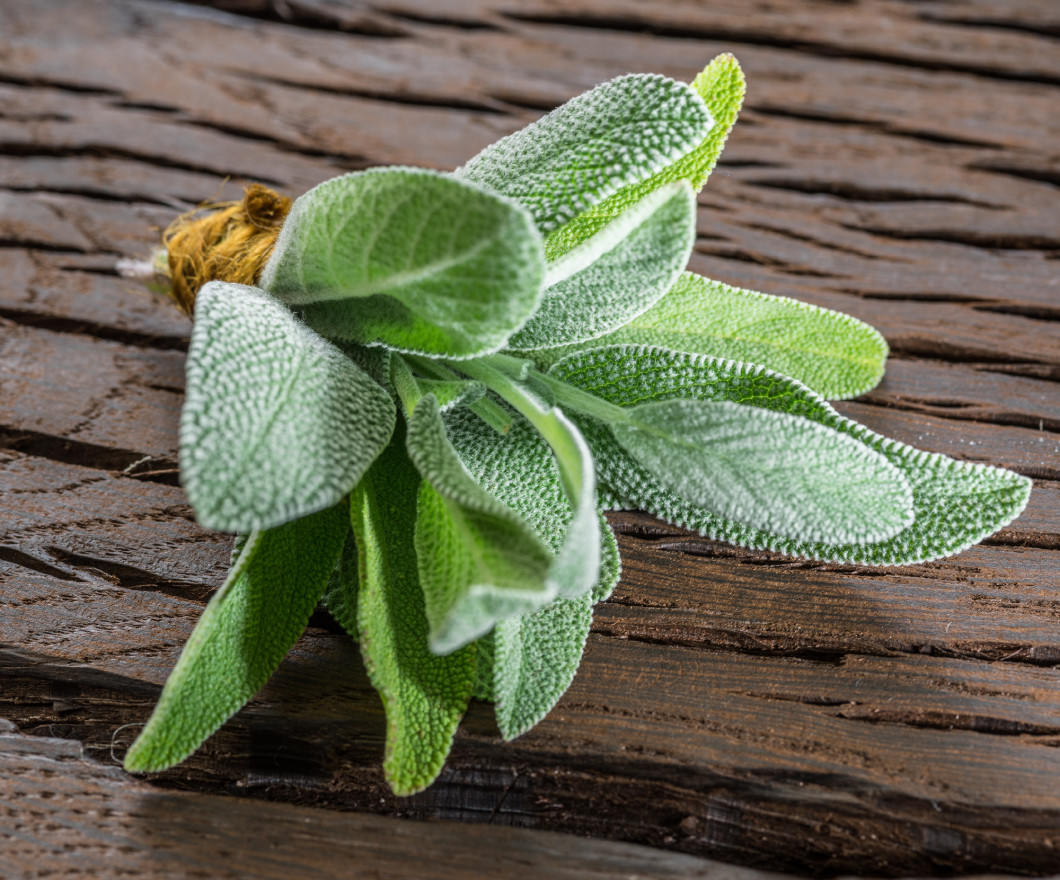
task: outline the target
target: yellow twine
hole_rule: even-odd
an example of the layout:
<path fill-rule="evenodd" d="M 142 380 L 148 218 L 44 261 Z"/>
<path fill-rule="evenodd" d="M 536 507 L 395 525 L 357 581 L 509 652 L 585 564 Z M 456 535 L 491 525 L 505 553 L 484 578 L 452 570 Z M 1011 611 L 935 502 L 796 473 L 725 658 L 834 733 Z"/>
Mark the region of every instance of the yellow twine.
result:
<path fill-rule="evenodd" d="M 245 189 L 243 200 L 204 205 L 175 219 L 163 233 L 163 243 L 167 256 L 167 276 L 170 284 L 169 295 L 186 314 L 193 315 L 196 292 L 208 281 L 215 280 L 251 285 L 256 283 L 274 246 L 281 227 L 291 207 L 291 200 L 260 184 L 252 184 Z"/>

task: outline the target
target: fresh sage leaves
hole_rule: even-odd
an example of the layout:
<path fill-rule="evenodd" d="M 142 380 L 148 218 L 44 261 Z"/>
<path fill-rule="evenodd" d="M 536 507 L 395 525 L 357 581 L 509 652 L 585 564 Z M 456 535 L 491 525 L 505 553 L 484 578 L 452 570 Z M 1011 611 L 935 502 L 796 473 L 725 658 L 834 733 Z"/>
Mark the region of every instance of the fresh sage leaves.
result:
<path fill-rule="evenodd" d="M 492 702 L 504 738 L 521 736 L 549 712 L 573 680 L 590 630 L 593 603 L 606 599 L 620 576 L 619 549 L 602 513 L 607 506 L 637 507 L 710 537 L 814 559 L 871 564 L 917 563 L 960 551 L 1002 527 L 1024 509 L 1031 483 L 1019 474 L 910 449 L 842 417 L 825 401 L 865 393 L 881 378 L 888 347 L 878 332 L 853 318 L 786 299 L 730 287 L 684 271 L 696 232 L 696 194 L 713 168 L 742 102 L 745 81 L 736 60 L 725 54 L 709 64 L 690 86 L 659 76 L 631 75 L 603 84 L 488 148 L 452 174 L 407 168 L 374 169 L 329 180 L 295 201 L 255 288 L 215 279 L 198 292 L 180 439 L 183 482 L 201 524 L 241 535 L 230 576 L 208 605 L 125 764 L 133 771 L 161 770 L 186 758 L 263 685 L 300 634 L 318 600 L 355 639 L 387 715 L 385 779 L 402 796 L 425 788 L 439 775 L 471 696 Z"/>

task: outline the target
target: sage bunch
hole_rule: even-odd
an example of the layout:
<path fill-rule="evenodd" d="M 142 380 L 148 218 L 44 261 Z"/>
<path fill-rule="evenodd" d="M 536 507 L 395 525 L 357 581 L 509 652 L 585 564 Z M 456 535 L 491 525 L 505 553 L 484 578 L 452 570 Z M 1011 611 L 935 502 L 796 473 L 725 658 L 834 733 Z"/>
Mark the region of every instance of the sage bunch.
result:
<path fill-rule="evenodd" d="M 438 777 L 470 699 L 490 700 L 503 738 L 518 737 L 542 719 L 567 689 L 578 667 L 596 603 L 606 599 L 620 577 L 620 556 L 603 510 L 637 508 L 709 537 L 812 559 L 878 565 L 921 562 L 959 552 L 1010 522 L 1026 504 L 1031 483 L 1016 473 L 915 450 L 839 415 L 826 400 L 859 396 L 881 379 L 888 347 L 876 330 L 851 317 L 784 298 L 739 289 L 684 271 L 696 236 L 696 195 L 713 168 L 742 102 L 745 82 L 736 60 L 725 54 L 709 64 L 690 86 L 654 74 L 624 76 L 599 86 L 484 150 L 452 174 L 405 167 L 373 169 L 328 180 L 295 201 L 256 287 L 211 280 L 197 294 L 180 435 L 182 481 L 201 525 L 239 535 L 230 574 L 207 606 L 124 766 L 150 772 L 180 763 L 260 689 L 295 642 L 320 600 L 355 640 L 387 713 L 385 776 L 397 795 L 420 791 Z"/>

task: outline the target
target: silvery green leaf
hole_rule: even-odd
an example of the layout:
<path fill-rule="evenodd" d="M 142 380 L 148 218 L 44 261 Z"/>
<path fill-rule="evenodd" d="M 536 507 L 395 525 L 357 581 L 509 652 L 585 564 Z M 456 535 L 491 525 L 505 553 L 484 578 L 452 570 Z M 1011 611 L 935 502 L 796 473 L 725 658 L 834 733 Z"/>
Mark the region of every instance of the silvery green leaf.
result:
<path fill-rule="evenodd" d="M 470 476 L 448 439 L 436 400 L 429 394 L 419 401 L 409 420 L 407 443 L 409 455 L 424 479 L 418 494 L 415 546 L 430 628 L 430 649 L 438 654 L 449 653 L 490 631 L 499 620 L 538 609 L 557 594 L 549 575 L 553 555 L 522 518 L 489 494 Z"/>
<path fill-rule="evenodd" d="M 497 724 L 505 740 L 511 740 L 530 729 L 545 717 L 569 686 L 579 665 L 592 620 L 592 599 L 588 594 L 574 599 L 558 599 L 533 614 L 503 621 L 497 625 L 494 635 L 493 695 Z"/>
<path fill-rule="evenodd" d="M 442 413 L 457 407 L 468 406 L 483 397 L 486 393 L 486 387 L 478 382 L 466 380 L 436 380 L 424 378 L 420 378 L 418 382 L 424 394 L 430 394 L 434 396 Z"/>
<path fill-rule="evenodd" d="M 336 564 L 349 528 L 347 507 L 344 503 L 273 529 L 254 532 L 245 540 L 224 584 L 212 597 L 168 679 L 148 723 L 125 757 L 125 768 L 132 772 L 152 772 L 166 769 L 185 759 L 263 686 L 301 634 Z"/>
<path fill-rule="evenodd" d="M 516 381 L 491 365 L 512 360 L 504 356 L 496 356 L 491 363 L 473 361 L 463 365 L 468 374 L 482 381 L 522 415 L 544 439 L 554 455 L 561 484 L 572 509 L 561 546 L 557 550 L 550 571 L 550 578 L 557 585 L 560 596 L 572 598 L 589 591 L 598 579 L 600 566 L 598 513 L 596 505 L 596 482 L 594 464 L 590 450 L 579 430 L 562 411 L 538 395 L 530 386 Z"/>
<path fill-rule="evenodd" d="M 595 339 L 625 324 L 653 305 L 670 288 L 688 261 L 696 234 L 696 201 L 689 184 L 679 181 L 656 190 L 579 247 L 550 266 L 545 283 L 558 279 L 547 288 L 539 309 L 508 342 L 508 349 L 520 350 L 547 348 Z"/>
<path fill-rule="evenodd" d="M 662 76 L 637 74 L 617 78 L 571 100 L 529 126 L 489 146 L 454 173 L 462 179 L 474 181 L 515 199 L 527 208 L 542 231 L 548 233 L 628 184 L 648 178 L 697 146 L 713 123 L 701 97 L 690 87 Z"/>
<path fill-rule="evenodd" d="M 470 474 L 482 488 L 525 520 L 561 560 L 550 572 L 560 595 L 576 596 L 579 585 L 563 582 L 572 571 L 581 576 L 581 566 L 572 568 L 563 558 L 564 549 L 582 530 L 571 533 L 574 512 L 561 480 L 559 468 L 548 445 L 539 433 L 523 419 L 516 419 L 508 433 L 501 437 L 466 410 L 457 410 L 446 416 L 448 434 L 454 448 Z M 591 589 L 594 601 L 601 601 L 609 595 L 618 579 L 620 567 L 617 545 L 606 521 L 598 513 L 594 513 L 601 549 L 599 570 Z M 584 553 L 584 547 L 571 546 L 571 553 Z"/>
<path fill-rule="evenodd" d="M 541 297 L 543 274 L 543 244 L 530 216 L 515 203 L 467 181 L 423 169 L 383 167 L 327 180 L 295 201 L 261 277 L 262 286 L 286 304 L 298 307 L 305 321 L 327 337 L 383 345 L 402 351 L 461 358 L 497 350 L 535 312 Z"/>
<path fill-rule="evenodd" d="M 477 700 L 495 702 L 494 673 L 494 640 L 492 632 L 475 641 L 476 653 L 476 661 L 475 680 L 473 686 L 472 697 Z"/>
<path fill-rule="evenodd" d="M 429 648 L 429 630 L 420 575 L 415 553 L 416 503 L 421 479 L 407 457 L 399 436 L 395 438 L 351 495 L 351 519 L 359 551 L 357 567 L 346 572 L 359 575 L 359 583 L 347 582 L 346 608 L 356 601 L 356 623 L 361 651 L 369 677 L 382 698 L 387 718 L 385 777 L 396 795 L 410 795 L 430 785 L 444 766 L 456 729 L 469 701 L 474 679 L 475 649 L 472 645 L 439 658 Z"/>
<path fill-rule="evenodd" d="M 602 543 L 601 548 L 601 563 L 599 579 L 592 589 L 590 594 L 593 602 L 597 603 L 605 601 L 611 596 L 621 577 L 622 566 L 620 552 L 615 535 L 605 517 L 601 513 L 600 518 Z"/>
<path fill-rule="evenodd" d="M 586 603 L 584 596 L 568 600 L 558 598 L 536 612 L 499 623 L 492 633 L 479 639 L 474 697 L 495 702 L 498 685 L 506 695 L 505 707 L 498 720 L 509 739 L 545 716 L 569 685 L 579 662 L 591 616 L 585 608 L 608 597 L 619 579 L 621 564 L 617 543 L 604 517 L 599 516 L 601 551 L 600 573 Z M 550 450 L 539 434 L 520 418 L 502 439 L 467 411 L 458 410 L 445 417 L 449 436 L 472 476 L 492 495 L 525 518 L 555 553 L 562 549 L 572 512 Z M 504 667 L 496 671 L 501 680 L 495 680 L 496 645 L 503 644 Z"/>
<path fill-rule="evenodd" d="M 360 639 L 357 620 L 357 597 L 359 580 L 358 567 L 358 548 L 355 536 L 350 528 L 338 561 L 329 578 L 327 587 L 321 601 L 331 615 L 354 640 Z"/>
<path fill-rule="evenodd" d="M 741 106 L 745 90 L 745 81 L 737 60 L 729 53 L 717 57 L 699 74 L 692 84 L 692 88 L 704 101 L 714 121 L 697 146 L 649 177 L 624 187 L 551 233 L 546 241 L 546 253 L 549 260 L 554 260 L 594 235 L 615 218 L 626 212 L 630 207 L 661 186 L 680 180 L 688 181 L 696 193 L 701 189 L 714 167 Z"/>
<path fill-rule="evenodd" d="M 335 504 L 350 491 L 389 439 L 395 423 L 395 406 L 387 393 L 337 348 L 298 321 L 288 309 L 259 289 L 213 281 L 199 291 L 187 367 L 187 392 L 179 430 L 182 480 L 200 523 L 210 529 L 243 532 L 272 528 Z"/>
<path fill-rule="evenodd" d="M 733 402 L 680 398 L 639 404 L 628 408 L 629 421 L 609 425 L 617 441 L 639 464 L 680 497 L 732 519 L 799 540 L 837 544 L 881 541 L 893 536 L 912 522 L 912 492 L 901 472 L 884 457 L 852 437 L 802 417 Z"/>
<path fill-rule="evenodd" d="M 822 396 L 831 400 L 853 397 L 868 391 L 882 379 L 888 349 L 886 341 L 874 328 L 848 315 L 790 299 L 736 288 L 686 272 L 655 305 L 612 333 L 593 341 L 592 345 L 630 344 L 651 345 L 761 365 L 801 381 Z M 570 347 L 534 353 L 540 363 L 553 362 L 575 350 Z"/>
<path fill-rule="evenodd" d="M 888 458 L 905 476 L 912 488 L 914 518 L 912 524 L 887 541 L 838 545 L 792 540 L 724 517 L 681 499 L 628 456 L 605 427 L 584 423 L 584 428 L 596 455 L 601 482 L 628 507 L 643 509 L 672 523 L 710 537 L 755 549 L 770 549 L 790 555 L 829 561 L 875 565 L 918 563 L 952 555 L 980 541 L 1013 520 L 1025 507 L 1032 483 L 1027 478 L 1003 469 L 957 461 L 942 455 L 924 452 L 881 436 L 839 414 L 805 386 L 762 367 L 649 347 L 623 346 L 614 350 L 600 349 L 567 357 L 552 369 L 554 375 L 621 406 L 682 397 L 709 400 L 730 400 L 799 415 L 847 434 Z"/>
<path fill-rule="evenodd" d="M 604 521 L 602 532 L 604 551 L 600 578 L 590 595 L 571 599 L 557 599 L 538 611 L 499 623 L 493 632 L 476 643 L 478 651 L 474 694 L 476 698 L 497 703 L 496 718 L 503 736 L 509 740 L 527 731 L 543 719 L 567 690 L 578 668 L 591 624 L 591 605 L 609 596 L 619 578 L 620 562 L 617 545 L 610 529 Z"/>

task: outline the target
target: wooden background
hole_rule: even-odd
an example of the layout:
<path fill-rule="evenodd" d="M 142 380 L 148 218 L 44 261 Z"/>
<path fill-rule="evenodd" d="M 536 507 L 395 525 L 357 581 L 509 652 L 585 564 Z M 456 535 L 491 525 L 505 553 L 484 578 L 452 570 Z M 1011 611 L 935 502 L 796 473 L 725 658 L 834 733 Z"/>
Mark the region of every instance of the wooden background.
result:
<path fill-rule="evenodd" d="M 753 0 L 732 4 L 669 0 L 241 0 L 192 5 L 150 0 L 4 0 L 0 23 L 0 718 L 0 859 L 18 877 L 74 870 L 102 876 L 308 876 L 349 876 L 354 864 L 372 876 L 517 876 L 662 876 L 760 877 L 759 870 L 828 874 L 1060 873 L 1060 288 L 1058 282 L 1060 7 L 1054 0 Z M 144 255 L 174 212 L 259 179 L 293 195 L 341 171 L 397 162 L 451 169 L 490 142 L 594 84 L 632 70 L 690 78 L 718 52 L 737 54 L 750 80 L 746 109 L 703 196 L 693 269 L 727 282 L 799 297 L 867 319 L 887 336 L 894 355 L 881 388 L 839 408 L 878 431 L 929 450 L 1010 467 L 1037 480 L 1027 513 L 993 539 L 948 561 L 891 570 L 799 563 L 701 540 L 635 513 L 614 514 L 626 571 L 613 600 L 598 608 L 585 660 L 573 688 L 544 723 L 512 744 L 500 744 L 487 706 L 473 705 L 439 783 L 407 801 L 392 798 L 381 779 L 383 716 L 353 647 L 322 612 L 266 690 L 184 766 L 149 781 L 132 780 L 117 767 L 227 563 L 229 540 L 196 527 L 177 480 L 175 449 L 188 321 L 115 275 L 117 257 Z M 412 823 L 394 817 L 460 820 L 461 825 Z"/>

